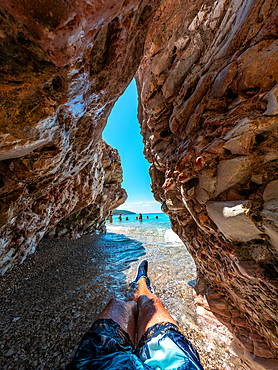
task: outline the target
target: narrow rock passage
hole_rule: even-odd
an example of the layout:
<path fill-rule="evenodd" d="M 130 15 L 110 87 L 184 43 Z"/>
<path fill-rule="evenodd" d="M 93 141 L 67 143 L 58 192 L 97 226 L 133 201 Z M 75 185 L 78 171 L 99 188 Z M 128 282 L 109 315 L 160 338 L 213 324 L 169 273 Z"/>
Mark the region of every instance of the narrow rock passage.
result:
<path fill-rule="evenodd" d="M 192 289 L 183 280 L 185 275 L 182 268 L 176 269 L 177 262 L 182 260 L 184 264 L 192 263 L 183 245 L 179 250 L 175 248 L 158 248 L 154 245 L 147 247 L 138 241 L 117 234 L 113 240 L 103 236 L 90 236 L 74 241 L 58 240 L 43 240 L 36 253 L 28 258 L 25 264 L 6 274 L 1 280 L 1 304 L 0 333 L 1 341 L 0 368 L 4 370 L 11 369 L 62 369 L 69 362 L 82 336 L 112 296 L 123 298 L 126 294 L 128 281 L 134 276 L 138 262 L 143 256 L 149 258 L 151 265 L 150 275 L 156 292 L 192 342 L 198 349 L 205 369 L 241 369 L 232 365 L 232 361 L 225 348 L 216 349 L 207 342 L 196 325 L 196 320 L 192 297 Z M 172 280 L 174 274 L 177 280 Z"/>

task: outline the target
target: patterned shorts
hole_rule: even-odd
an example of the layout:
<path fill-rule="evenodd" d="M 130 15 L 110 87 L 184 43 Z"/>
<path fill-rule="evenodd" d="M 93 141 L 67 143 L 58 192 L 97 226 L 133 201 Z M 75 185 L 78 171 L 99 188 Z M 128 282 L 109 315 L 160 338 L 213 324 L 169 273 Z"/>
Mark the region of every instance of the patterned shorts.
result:
<path fill-rule="evenodd" d="M 135 349 L 128 335 L 117 323 L 110 319 L 99 319 L 94 323 L 90 329 L 84 336 L 77 350 L 72 362 L 65 368 L 68 370 L 74 369 L 117 370 L 150 370 L 155 369 L 160 370 L 164 369 L 181 370 L 203 370 L 197 351 L 185 337 L 176 325 L 168 322 L 156 324 L 147 330 L 140 340 Z"/>

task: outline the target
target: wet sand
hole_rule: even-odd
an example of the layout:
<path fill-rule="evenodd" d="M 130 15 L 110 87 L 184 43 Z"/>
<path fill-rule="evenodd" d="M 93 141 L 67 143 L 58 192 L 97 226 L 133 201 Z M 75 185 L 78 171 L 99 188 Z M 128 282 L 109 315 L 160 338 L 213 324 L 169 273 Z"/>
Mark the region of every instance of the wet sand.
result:
<path fill-rule="evenodd" d="M 132 243 L 127 247 L 118 242 L 109 241 L 97 236 L 88 236 L 75 241 L 57 240 L 43 240 L 34 255 L 30 256 L 25 263 L 7 274 L 1 278 L 0 357 L 0 368 L 4 370 L 11 369 L 63 369 L 73 355 L 83 334 L 87 331 L 97 316 L 113 296 L 124 297 L 130 277 L 135 273 L 138 261 L 142 259 L 145 253 L 143 245 L 138 242 Z M 175 317 L 188 337 L 198 350 L 205 369 L 235 369 L 229 366 L 229 360 L 226 353 L 218 353 L 213 349 L 207 351 L 206 339 L 189 324 L 180 324 L 179 317 L 185 309 L 184 302 L 192 306 L 192 292 L 190 287 L 186 285 L 180 287 L 179 291 L 171 288 L 171 281 L 160 286 L 159 274 L 153 279 L 155 291 L 163 301 L 166 307 Z M 172 305 L 173 295 L 179 296 Z M 116 260 L 117 267 L 113 268 Z"/>

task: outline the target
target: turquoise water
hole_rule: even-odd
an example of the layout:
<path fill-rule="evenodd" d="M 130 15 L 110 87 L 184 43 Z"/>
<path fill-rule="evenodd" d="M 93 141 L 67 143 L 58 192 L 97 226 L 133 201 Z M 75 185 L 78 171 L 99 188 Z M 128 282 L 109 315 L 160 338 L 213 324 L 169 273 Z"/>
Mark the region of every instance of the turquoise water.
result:
<path fill-rule="evenodd" d="M 107 232 L 109 237 L 113 238 L 113 236 L 111 233 L 117 233 L 114 238 L 118 238 L 117 234 L 122 234 L 126 236 L 131 237 L 141 242 L 158 243 L 182 243 L 176 234 L 172 231 L 169 217 L 163 213 L 146 213 L 142 215 L 142 221 L 135 218 L 140 216 L 138 215 L 140 214 L 122 215 L 122 221 L 120 221 L 118 215 L 113 215 L 111 224 L 108 219 L 106 223 Z M 157 215 L 158 219 L 155 218 Z M 128 220 L 125 218 L 128 217 Z"/>
<path fill-rule="evenodd" d="M 119 263 L 124 266 L 128 265 L 124 272 L 128 281 L 132 281 L 136 273 L 138 261 L 146 258 L 149 262 L 149 275 L 156 292 L 163 301 L 167 308 L 171 311 L 173 316 L 178 317 L 183 321 L 182 317 L 191 322 L 195 320 L 195 310 L 193 306 L 192 293 L 192 289 L 187 283 L 196 278 L 196 270 L 194 262 L 183 243 L 171 228 L 170 218 L 165 214 L 159 213 L 148 213 L 142 214 L 143 218 L 142 221 L 136 219 L 140 214 L 128 215 L 122 215 L 122 221 L 119 220 L 119 216 L 115 215 L 111 223 L 107 220 L 106 225 L 107 233 L 101 237 L 105 240 L 115 242 L 120 246 L 117 255 L 118 260 L 115 259 L 109 268 L 110 274 L 114 274 L 111 269 L 119 270 L 117 266 Z M 158 215 L 158 219 L 154 218 Z"/>
<path fill-rule="evenodd" d="M 106 261 L 106 268 L 101 277 L 100 290 L 105 287 L 110 288 L 117 297 L 124 299 L 126 290 L 126 284 L 119 289 L 118 284 L 119 280 L 117 277 L 120 272 L 126 276 L 126 283 L 132 281 L 136 275 L 138 263 L 145 258 L 149 261 L 149 275 L 156 295 L 161 299 L 166 308 L 189 338 L 194 340 L 194 344 L 198 349 L 206 369 L 225 369 L 229 370 L 240 369 L 240 367 L 233 366 L 228 349 L 230 341 L 229 335 L 226 329 L 219 329 L 215 322 L 202 321 L 197 315 L 193 297 L 193 289 L 188 283 L 196 278 L 196 266 L 185 246 L 172 229 L 169 217 L 162 213 L 147 213 L 143 215 L 142 221 L 136 220 L 139 214 L 123 215 L 121 222 L 118 215 L 112 216 L 112 224 L 107 219 L 106 226 L 107 233 L 101 236 L 104 247 L 108 243 L 113 244 L 112 249 L 114 253 L 112 258 Z M 107 273 L 115 283 L 107 279 Z M 211 358 L 207 363 L 206 359 Z"/>
<path fill-rule="evenodd" d="M 171 225 L 169 217 L 166 214 L 162 213 L 146 213 L 142 214 L 142 219 L 143 217 L 141 224 L 144 225 L 151 225 L 155 226 L 156 225 L 160 225 L 164 227 L 171 228 Z M 122 221 L 119 221 L 119 216 L 117 215 L 113 215 L 113 223 L 118 224 L 122 223 L 120 224 L 126 223 L 134 225 L 138 225 L 139 220 L 136 220 L 136 217 L 139 217 L 139 214 L 132 214 L 128 215 L 122 215 Z M 128 219 L 130 220 L 126 221 L 126 217 L 130 218 Z M 148 215 L 149 219 L 145 219 Z M 158 218 L 157 220 L 155 217 L 156 215 Z"/>

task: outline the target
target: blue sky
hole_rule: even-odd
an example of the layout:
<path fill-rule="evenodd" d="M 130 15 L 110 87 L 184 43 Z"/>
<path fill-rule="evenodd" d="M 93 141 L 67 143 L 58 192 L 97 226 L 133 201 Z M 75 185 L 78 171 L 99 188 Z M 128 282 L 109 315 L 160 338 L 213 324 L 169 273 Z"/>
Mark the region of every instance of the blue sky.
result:
<path fill-rule="evenodd" d="M 143 154 L 143 144 L 142 137 L 140 133 L 140 127 L 137 118 L 137 92 L 135 80 L 134 79 L 123 94 L 117 101 L 109 117 L 107 125 L 103 133 L 103 139 L 113 147 L 117 148 L 120 154 L 123 170 L 123 182 L 122 187 L 127 191 L 128 197 L 127 201 L 118 208 L 129 210 L 138 213 L 153 213 L 161 212 L 161 204 L 156 201 L 153 196 L 150 185 L 151 180 L 149 174 L 149 164 Z"/>

